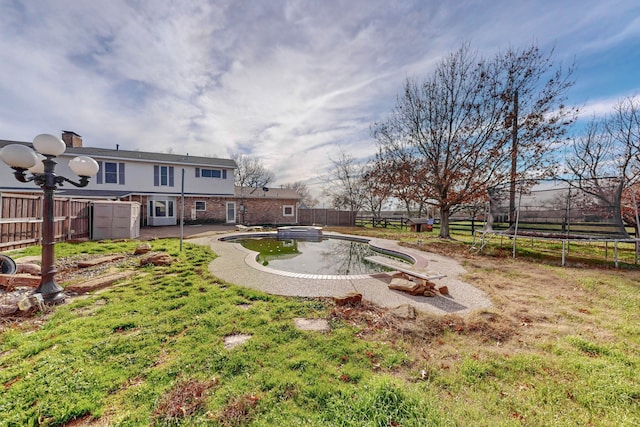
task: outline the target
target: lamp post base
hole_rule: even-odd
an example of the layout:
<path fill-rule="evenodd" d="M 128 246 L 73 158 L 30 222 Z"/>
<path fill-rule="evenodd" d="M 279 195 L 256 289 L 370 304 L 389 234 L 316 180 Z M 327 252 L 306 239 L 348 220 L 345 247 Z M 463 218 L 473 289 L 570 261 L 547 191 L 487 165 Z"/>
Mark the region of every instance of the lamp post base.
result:
<path fill-rule="evenodd" d="M 42 295 L 42 298 L 45 304 L 50 305 L 54 305 L 63 303 L 66 297 L 64 293 L 64 289 L 58 285 L 55 281 L 48 281 L 40 284 L 34 293 L 38 293 Z"/>

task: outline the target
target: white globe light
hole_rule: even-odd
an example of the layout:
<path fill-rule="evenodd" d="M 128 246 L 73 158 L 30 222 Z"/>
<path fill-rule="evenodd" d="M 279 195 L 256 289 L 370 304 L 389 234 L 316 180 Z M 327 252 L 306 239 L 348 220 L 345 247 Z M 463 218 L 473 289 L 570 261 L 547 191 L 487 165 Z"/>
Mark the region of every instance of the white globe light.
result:
<path fill-rule="evenodd" d="M 40 134 L 35 137 L 33 141 L 33 145 L 36 150 L 41 153 L 47 155 L 58 156 L 63 153 L 66 149 L 66 144 L 59 138 L 53 135 L 47 134 Z"/>
<path fill-rule="evenodd" d="M 28 171 L 34 174 L 40 174 L 44 173 L 44 165 L 43 160 L 47 159 L 46 158 L 45 156 L 39 153 L 35 153 L 37 158 L 36 164 L 28 169 Z"/>
<path fill-rule="evenodd" d="M 30 148 L 26 146 L 18 144 L 11 144 L 4 147 L 0 150 L 0 159 L 11 167 L 16 168 L 28 169 L 35 165 L 38 160 L 34 151 Z"/>
<path fill-rule="evenodd" d="M 99 169 L 99 165 L 93 158 L 86 156 L 79 156 L 74 158 L 69 162 L 69 166 L 73 172 L 82 177 L 91 177 L 96 175 Z"/>

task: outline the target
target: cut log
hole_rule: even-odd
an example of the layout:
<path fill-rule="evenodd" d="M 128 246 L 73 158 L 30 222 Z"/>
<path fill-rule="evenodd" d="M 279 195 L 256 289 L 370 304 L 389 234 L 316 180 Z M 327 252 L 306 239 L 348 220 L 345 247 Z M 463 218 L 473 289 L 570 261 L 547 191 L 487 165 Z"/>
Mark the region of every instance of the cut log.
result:
<path fill-rule="evenodd" d="M 41 278 L 37 276 L 33 276 L 29 274 L 0 274 L 0 286 L 7 289 L 12 289 L 16 287 L 27 287 L 36 288 L 40 285 Z"/>

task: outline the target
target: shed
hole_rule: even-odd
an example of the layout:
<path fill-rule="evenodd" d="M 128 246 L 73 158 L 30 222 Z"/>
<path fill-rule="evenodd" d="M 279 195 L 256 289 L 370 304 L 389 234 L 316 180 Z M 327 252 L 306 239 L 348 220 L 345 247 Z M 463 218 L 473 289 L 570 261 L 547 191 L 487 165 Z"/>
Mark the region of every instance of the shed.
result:
<path fill-rule="evenodd" d="M 96 240 L 109 239 L 138 238 L 140 234 L 140 217 L 141 211 L 139 202 L 105 201 L 92 201 L 92 232 L 91 239 Z"/>
<path fill-rule="evenodd" d="M 432 231 L 434 222 L 434 219 L 430 218 L 409 218 L 406 223 L 410 226 L 410 230 L 414 232 L 419 232 Z"/>

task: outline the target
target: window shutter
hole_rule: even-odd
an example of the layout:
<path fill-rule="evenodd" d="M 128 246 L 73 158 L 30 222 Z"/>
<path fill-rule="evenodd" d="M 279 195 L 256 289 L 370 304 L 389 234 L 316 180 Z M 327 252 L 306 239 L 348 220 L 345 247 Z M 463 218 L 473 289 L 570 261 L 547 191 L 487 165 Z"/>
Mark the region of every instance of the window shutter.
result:
<path fill-rule="evenodd" d="M 222 173 L 222 177 L 223 179 L 227 179 L 227 170 L 223 170 Z"/>
<path fill-rule="evenodd" d="M 125 163 L 119 163 L 119 183 L 120 185 L 124 185 L 125 183 Z"/>
<path fill-rule="evenodd" d="M 154 186 L 159 186 L 159 167 L 158 165 L 154 165 Z"/>
<path fill-rule="evenodd" d="M 96 176 L 96 183 L 98 184 L 102 184 L 103 167 L 102 162 L 103 161 L 98 161 L 99 168 L 98 172 Z"/>
<path fill-rule="evenodd" d="M 200 168 L 195 168 L 195 177 L 200 177 Z"/>
<path fill-rule="evenodd" d="M 169 186 L 172 187 L 174 186 L 174 167 L 169 167 Z"/>

